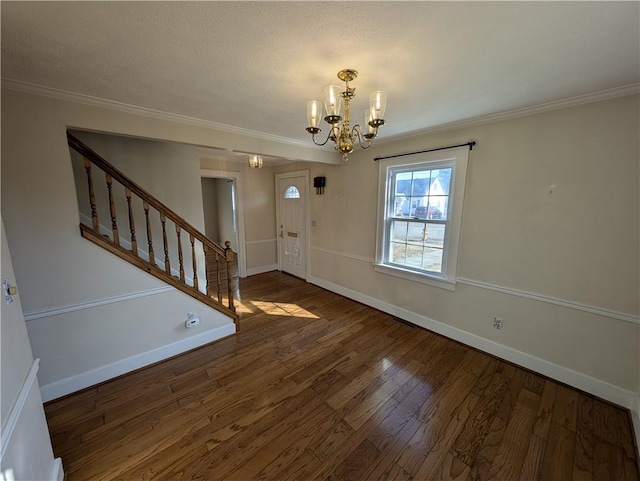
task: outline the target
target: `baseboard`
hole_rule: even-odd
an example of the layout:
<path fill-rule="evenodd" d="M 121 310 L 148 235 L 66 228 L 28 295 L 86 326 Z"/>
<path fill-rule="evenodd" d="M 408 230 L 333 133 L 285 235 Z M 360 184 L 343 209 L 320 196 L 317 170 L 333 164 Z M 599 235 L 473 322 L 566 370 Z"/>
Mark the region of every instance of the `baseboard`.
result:
<path fill-rule="evenodd" d="M 247 276 L 255 275 L 259 274 L 273 271 L 278 270 L 278 264 L 273 264 L 269 265 L 261 266 L 251 268 L 247 268 Z"/>
<path fill-rule="evenodd" d="M 309 282 L 325 289 L 355 300 L 417 325 L 508 361 L 594 395 L 628 409 L 638 409 L 636 394 L 614 385 L 506 346 L 449 325 L 385 302 L 367 295 L 319 278 L 311 277 Z M 636 425 L 636 433 L 640 432 Z"/>
<path fill-rule="evenodd" d="M 45 385 L 41 386 L 41 395 L 44 403 L 97 384 L 121 375 L 185 352 L 233 334 L 236 332 L 235 324 L 231 323 L 180 340 L 175 342 L 113 363 L 87 372 Z"/>
<path fill-rule="evenodd" d="M 64 479 L 64 472 L 61 458 L 55 458 L 54 461 L 53 467 L 50 479 L 52 481 L 63 481 Z"/>
<path fill-rule="evenodd" d="M 631 410 L 631 415 L 633 427 L 635 435 L 635 440 L 638 457 L 640 460 L 640 390 L 636 396 L 634 406 Z"/>

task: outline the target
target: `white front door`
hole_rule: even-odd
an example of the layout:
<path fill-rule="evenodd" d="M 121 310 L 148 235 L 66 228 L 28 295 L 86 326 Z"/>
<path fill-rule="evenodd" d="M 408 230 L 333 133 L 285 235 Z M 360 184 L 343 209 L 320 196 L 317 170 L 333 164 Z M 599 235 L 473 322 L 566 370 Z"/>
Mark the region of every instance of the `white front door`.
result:
<path fill-rule="evenodd" d="M 278 200 L 277 203 L 278 213 L 277 211 L 278 260 L 280 270 L 306 280 L 307 238 L 306 227 L 308 171 L 285 174 L 276 175 Z"/>

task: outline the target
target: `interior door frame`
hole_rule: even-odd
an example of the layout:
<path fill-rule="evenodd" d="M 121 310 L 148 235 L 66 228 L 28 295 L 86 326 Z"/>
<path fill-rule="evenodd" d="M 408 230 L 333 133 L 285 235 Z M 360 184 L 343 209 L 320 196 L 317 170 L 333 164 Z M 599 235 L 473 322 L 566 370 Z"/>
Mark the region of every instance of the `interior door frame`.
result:
<path fill-rule="evenodd" d="M 244 279 L 247 275 L 245 231 L 243 192 L 242 172 L 238 172 L 204 169 L 200 169 L 200 174 L 201 178 L 220 178 L 233 179 L 235 183 L 236 208 L 238 233 L 238 250 L 237 254 L 238 260 L 238 276 Z"/>
<path fill-rule="evenodd" d="M 310 222 L 310 198 L 311 191 L 309 182 L 310 174 L 310 170 L 300 170 L 275 175 L 276 223 L 277 254 L 278 264 L 278 270 L 282 271 L 281 245 L 282 240 L 278 235 L 281 217 L 280 206 L 280 197 L 279 186 L 280 180 L 289 178 L 304 177 L 306 195 L 304 201 L 305 220 L 304 227 L 305 241 L 304 245 L 305 253 L 305 281 L 309 282 L 310 274 Z"/>

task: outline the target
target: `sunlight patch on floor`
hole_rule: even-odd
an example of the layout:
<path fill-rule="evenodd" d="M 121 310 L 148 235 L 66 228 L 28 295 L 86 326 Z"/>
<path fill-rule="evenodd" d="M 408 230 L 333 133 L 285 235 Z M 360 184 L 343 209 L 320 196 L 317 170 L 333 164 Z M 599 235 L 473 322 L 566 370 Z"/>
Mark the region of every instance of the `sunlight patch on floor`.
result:
<path fill-rule="evenodd" d="M 238 301 L 235 302 L 236 313 L 239 314 L 249 314 L 255 312 L 254 310 L 253 310 L 249 307 Z"/>
<path fill-rule="evenodd" d="M 251 301 L 252 304 L 265 313 L 269 315 L 284 316 L 297 317 L 313 319 L 319 319 L 316 315 L 295 304 L 289 303 L 280 303 L 256 301 Z"/>

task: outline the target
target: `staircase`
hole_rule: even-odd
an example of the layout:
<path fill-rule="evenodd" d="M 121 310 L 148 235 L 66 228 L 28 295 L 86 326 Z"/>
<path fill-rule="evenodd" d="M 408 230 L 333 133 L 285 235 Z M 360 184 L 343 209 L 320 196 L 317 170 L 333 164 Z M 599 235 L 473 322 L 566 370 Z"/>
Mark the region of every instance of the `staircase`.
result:
<path fill-rule="evenodd" d="M 86 214 L 81 207 L 80 231 L 83 237 L 111 252 L 126 261 L 233 319 L 239 330 L 239 320 L 236 312 L 232 285 L 234 253 L 228 240 L 224 248 L 215 243 L 96 153 L 67 131 L 68 146 L 81 156 L 87 180 L 88 203 Z M 95 173 L 104 178 L 104 184 L 94 183 Z M 136 230 L 136 225 L 144 225 L 143 231 L 144 241 Z M 155 248 L 154 239 L 158 239 L 161 248 Z M 107 225 L 99 222 L 106 217 Z M 122 217 L 125 225 L 123 230 Z"/>

